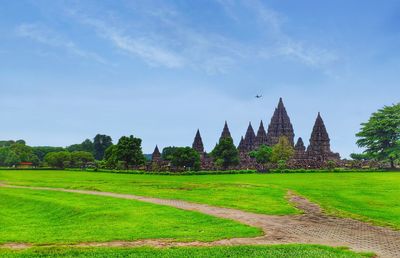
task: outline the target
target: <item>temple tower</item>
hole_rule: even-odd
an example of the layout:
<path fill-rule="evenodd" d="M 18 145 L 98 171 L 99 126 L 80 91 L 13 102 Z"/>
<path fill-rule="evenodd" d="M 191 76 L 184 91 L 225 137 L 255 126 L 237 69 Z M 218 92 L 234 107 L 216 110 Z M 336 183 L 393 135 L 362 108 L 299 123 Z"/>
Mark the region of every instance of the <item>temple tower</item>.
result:
<path fill-rule="evenodd" d="M 249 122 L 249 125 L 246 132 L 243 144 L 244 145 L 243 148 L 248 152 L 254 150 L 255 146 L 256 136 L 252 127 L 251 122 Z"/>
<path fill-rule="evenodd" d="M 159 150 L 157 144 L 152 154 L 152 162 L 157 162 L 161 160 L 161 154 Z"/>
<path fill-rule="evenodd" d="M 285 107 L 283 103 L 282 98 L 280 98 L 279 101 L 277 108 L 275 110 L 268 128 L 267 139 L 267 145 L 272 146 L 278 143 L 280 137 L 283 136 L 287 137 L 287 138 L 292 146 L 294 146 L 294 131 Z"/>
<path fill-rule="evenodd" d="M 301 137 L 299 137 L 297 142 L 294 148 L 295 152 L 294 151 L 294 156 L 293 158 L 298 160 L 301 159 L 306 159 L 307 157 L 306 153 L 306 149 L 303 141 Z"/>
<path fill-rule="evenodd" d="M 237 148 L 240 154 L 241 153 L 245 153 L 246 151 L 246 149 L 244 143 L 244 139 L 242 135 L 241 138 L 241 139 Z"/>
<path fill-rule="evenodd" d="M 307 154 L 312 160 L 322 161 L 334 159 L 340 159 L 339 154 L 332 152 L 330 148 L 330 139 L 320 113 L 318 113 L 313 129 L 310 139 L 310 144 L 307 149 Z"/>
<path fill-rule="evenodd" d="M 267 145 L 267 136 L 266 132 L 264 128 L 263 121 L 261 120 L 259 128 L 257 132 L 256 138 L 255 141 L 255 147 L 253 148 L 257 148 L 262 145 Z"/>
<path fill-rule="evenodd" d="M 223 139 L 224 138 L 232 138 L 229 130 L 227 122 L 225 121 L 224 127 L 219 140 Z"/>
<path fill-rule="evenodd" d="M 197 130 L 192 146 L 193 149 L 197 151 L 197 152 L 201 154 L 204 153 L 204 147 L 201 136 L 199 130 Z"/>

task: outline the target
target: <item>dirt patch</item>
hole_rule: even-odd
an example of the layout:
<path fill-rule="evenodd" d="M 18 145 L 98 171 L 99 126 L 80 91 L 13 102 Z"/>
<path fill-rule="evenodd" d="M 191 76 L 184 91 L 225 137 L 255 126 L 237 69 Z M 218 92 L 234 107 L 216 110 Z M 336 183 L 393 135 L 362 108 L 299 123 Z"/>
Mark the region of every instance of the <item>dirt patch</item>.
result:
<path fill-rule="evenodd" d="M 81 243 L 70 246 L 91 247 L 125 247 L 148 246 L 160 247 L 181 246 L 204 246 L 227 245 L 250 245 L 295 243 L 314 244 L 333 246 L 346 246 L 356 251 L 377 253 L 380 257 L 400 257 L 400 232 L 387 228 L 371 225 L 367 223 L 351 219 L 338 218 L 324 214 L 320 207 L 303 197 L 298 196 L 289 191 L 287 197 L 296 207 L 305 213 L 300 215 L 280 216 L 257 214 L 228 208 L 224 208 L 176 200 L 163 199 L 116 193 L 41 187 L 33 187 L 13 186 L 0 184 L 3 187 L 56 191 L 105 196 L 117 198 L 137 200 L 162 205 L 170 206 L 185 210 L 196 211 L 217 217 L 235 220 L 244 224 L 260 228 L 265 232 L 263 236 L 252 238 L 237 238 L 220 240 L 212 242 L 175 242 L 171 240 L 116 241 L 100 243 Z M 2 246 L 4 247 L 15 248 L 12 246 Z"/>
<path fill-rule="evenodd" d="M 13 249 L 15 250 L 26 249 L 32 247 L 32 245 L 27 243 L 8 243 L 0 245 L 0 247 Z"/>

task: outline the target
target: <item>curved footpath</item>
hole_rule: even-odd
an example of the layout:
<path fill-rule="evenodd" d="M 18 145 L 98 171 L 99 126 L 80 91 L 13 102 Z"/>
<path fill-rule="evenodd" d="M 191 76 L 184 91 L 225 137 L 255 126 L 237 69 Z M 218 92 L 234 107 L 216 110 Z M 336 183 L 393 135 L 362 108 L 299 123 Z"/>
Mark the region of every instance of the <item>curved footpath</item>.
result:
<path fill-rule="evenodd" d="M 220 240 L 212 242 L 176 242 L 172 240 L 156 240 L 156 239 L 133 241 L 94 242 L 88 243 L 80 243 L 68 246 L 91 247 L 122 247 L 147 246 L 163 247 L 176 246 L 204 246 L 227 245 L 249 245 L 272 244 L 300 243 L 307 244 L 318 244 L 332 246 L 346 246 L 355 251 L 364 252 L 374 252 L 380 257 L 400 257 L 400 232 L 387 228 L 371 225 L 367 223 L 351 219 L 334 217 L 324 214 L 319 206 L 291 192 L 288 192 L 288 199 L 299 209 L 305 212 L 301 215 L 289 215 L 281 216 L 257 214 L 228 208 L 224 208 L 176 200 L 163 199 L 116 193 L 56 188 L 16 186 L 0 184 L 0 187 L 17 188 L 67 192 L 136 200 L 162 205 L 170 206 L 185 210 L 196 211 L 217 217 L 235 220 L 244 224 L 260 228 L 265 232 L 263 236 L 252 238 L 237 238 Z M 1 246 L 18 249 L 31 247 L 30 245 L 21 243 L 9 243 Z"/>

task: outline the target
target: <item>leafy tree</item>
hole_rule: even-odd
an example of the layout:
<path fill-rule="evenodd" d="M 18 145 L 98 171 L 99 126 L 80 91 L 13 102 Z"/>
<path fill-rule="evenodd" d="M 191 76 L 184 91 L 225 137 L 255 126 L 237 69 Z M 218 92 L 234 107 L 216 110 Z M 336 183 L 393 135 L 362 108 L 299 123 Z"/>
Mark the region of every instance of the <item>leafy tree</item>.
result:
<path fill-rule="evenodd" d="M 257 163 L 261 164 L 263 168 L 271 161 L 272 153 L 272 148 L 266 145 L 261 145 L 258 149 L 251 152 L 250 153 L 250 157 L 255 158 Z"/>
<path fill-rule="evenodd" d="M 98 134 L 94 137 L 93 146 L 94 152 L 94 156 L 96 160 L 102 160 L 104 157 L 106 149 L 112 145 L 112 139 L 110 136 L 99 134 Z"/>
<path fill-rule="evenodd" d="M 20 140 L 16 142 L 12 141 L 7 142 L 10 144 L 6 144 L 2 145 L 5 147 L 0 147 L 0 165 L 3 166 L 13 166 L 17 165 L 21 162 L 30 162 L 35 166 L 39 164 L 39 160 L 38 158 L 34 153 L 32 147 L 25 145 L 25 141 Z"/>
<path fill-rule="evenodd" d="M 167 161 L 171 161 L 173 158 L 175 151 L 179 148 L 174 146 L 171 146 L 163 148 L 161 156 L 162 159 Z"/>
<path fill-rule="evenodd" d="M 51 167 L 58 168 L 64 168 L 68 166 L 70 164 L 71 160 L 71 156 L 70 152 L 66 151 L 62 151 L 64 152 L 53 152 L 46 154 L 45 158 L 44 159 L 47 164 Z"/>
<path fill-rule="evenodd" d="M 3 166 L 7 166 L 9 167 L 14 166 L 20 163 L 21 161 L 17 154 L 16 153 L 12 151 L 10 147 L 3 147 L 1 148 L 0 149 L 0 165 Z"/>
<path fill-rule="evenodd" d="M 106 149 L 104 157 L 105 162 L 105 166 L 108 168 L 115 168 L 117 164 L 118 161 L 117 158 L 115 151 L 116 151 L 117 145 L 112 145 Z"/>
<path fill-rule="evenodd" d="M 7 140 L 5 141 L 0 141 L 0 147 L 7 147 L 13 145 L 11 144 L 15 144 L 15 141 L 11 140 Z"/>
<path fill-rule="evenodd" d="M 190 168 L 194 170 L 199 170 L 200 166 L 200 157 L 199 153 L 190 147 L 174 147 L 174 149 L 172 153 L 169 158 L 170 158 L 171 164 L 172 166 L 180 168 Z"/>
<path fill-rule="evenodd" d="M 278 169 L 279 169 L 281 170 L 286 168 L 287 166 L 287 161 L 285 160 L 279 160 L 278 159 L 277 164 Z"/>
<path fill-rule="evenodd" d="M 289 142 L 288 140 L 285 136 L 281 136 L 283 137 L 280 137 L 277 144 L 272 147 L 271 161 L 278 163 L 280 161 L 285 161 L 285 164 L 294 154 L 294 150 L 292 146 Z"/>
<path fill-rule="evenodd" d="M 326 164 L 326 166 L 329 170 L 333 170 L 336 166 L 336 163 L 332 160 L 328 160 Z"/>
<path fill-rule="evenodd" d="M 394 105 L 385 107 L 372 114 L 368 121 L 368 122 L 361 124 L 360 132 L 355 135 L 360 138 L 357 141 L 357 146 L 366 148 L 364 153 L 369 155 L 381 161 L 389 161 L 391 168 L 395 168 L 395 161 L 400 158 L 400 103 Z"/>
<path fill-rule="evenodd" d="M 78 151 L 76 152 L 72 152 L 71 155 L 71 163 L 72 167 L 82 167 L 87 165 L 87 163 L 95 161 L 92 153 L 83 151 Z"/>
<path fill-rule="evenodd" d="M 69 152 L 82 151 L 91 152 L 89 153 L 94 153 L 94 147 L 93 143 L 90 139 L 86 139 L 86 140 L 79 144 L 74 144 L 67 147 L 66 148 Z"/>
<path fill-rule="evenodd" d="M 221 167 L 226 170 L 229 166 L 233 166 L 239 164 L 239 156 L 238 151 L 233 142 L 232 138 L 228 137 L 229 138 L 222 138 L 219 142 L 215 147 L 211 153 L 211 155 L 213 158 L 216 165 Z"/>
<path fill-rule="evenodd" d="M 40 161 L 43 161 L 45 156 L 49 153 L 52 152 L 56 152 L 65 151 L 65 149 L 61 147 L 42 146 L 41 146 L 35 146 L 37 147 L 32 147 L 33 153 L 38 157 Z"/>
<path fill-rule="evenodd" d="M 26 145 L 26 144 L 25 140 L 19 139 L 21 140 L 17 140 L 16 143 L 19 144 Z"/>
<path fill-rule="evenodd" d="M 34 165 L 38 165 L 39 163 L 39 159 L 34 153 L 32 147 L 25 145 L 24 141 L 17 141 L 16 143 L 10 146 L 11 151 L 13 151 L 18 157 L 21 163 L 22 162 L 30 162 Z"/>
<path fill-rule="evenodd" d="M 356 161 L 364 161 L 371 160 L 371 159 L 370 155 L 369 155 L 365 153 L 351 153 L 350 156 L 350 158 Z"/>
<path fill-rule="evenodd" d="M 111 149 L 111 153 L 107 153 L 107 155 L 110 160 L 109 164 L 116 162 L 123 162 L 126 169 L 130 166 L 134 166 L 141 165 L 145 163 L 145 158 L 142 151 L 141 144 L 142 140 L 131 135 L 130 137 L 125 136 L 121 137 L 116 146 Z"/>

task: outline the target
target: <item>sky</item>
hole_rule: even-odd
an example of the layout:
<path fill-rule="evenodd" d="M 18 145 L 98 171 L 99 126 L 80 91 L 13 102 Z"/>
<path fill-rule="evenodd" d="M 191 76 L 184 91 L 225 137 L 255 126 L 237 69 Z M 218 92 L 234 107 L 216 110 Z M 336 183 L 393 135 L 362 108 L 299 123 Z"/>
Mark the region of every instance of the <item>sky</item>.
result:
<path fill-rule="evenodd" d="M 302 137 L 307 146 L 318 111 L 320 112 L 330 136 L 332 150 L 346 157 L 353 152 L 358 152 L 355 135 L 371 113 L 384 106 L 398 103 L 400 98 L 400 1 L 367 1 L 343 0 L 331 1 L 309 0 L 200 0 L 136 0 L 67 1 L 51 0 L 0 0 L 0 139 L 25 139 L 29 145 L 67 146 L 93 137 L 98 133 L 111 135 L 115 143 L 123 135 L 132 135 L 142 138 L 143 151 L 150 154 L 157 143 L 160 148 L 168 146 L 191 146 L 196 130 L 200 130 L 206 150 L 210 151 L 218 140 L 226 119 L 236 145 L 251 121 L 256 131 L 261 120 L 268 124 L 280 97 L 282 97 L 294 128 L 296 137 Z M 259 93 L 263 98 L 254 98 Z"/>

